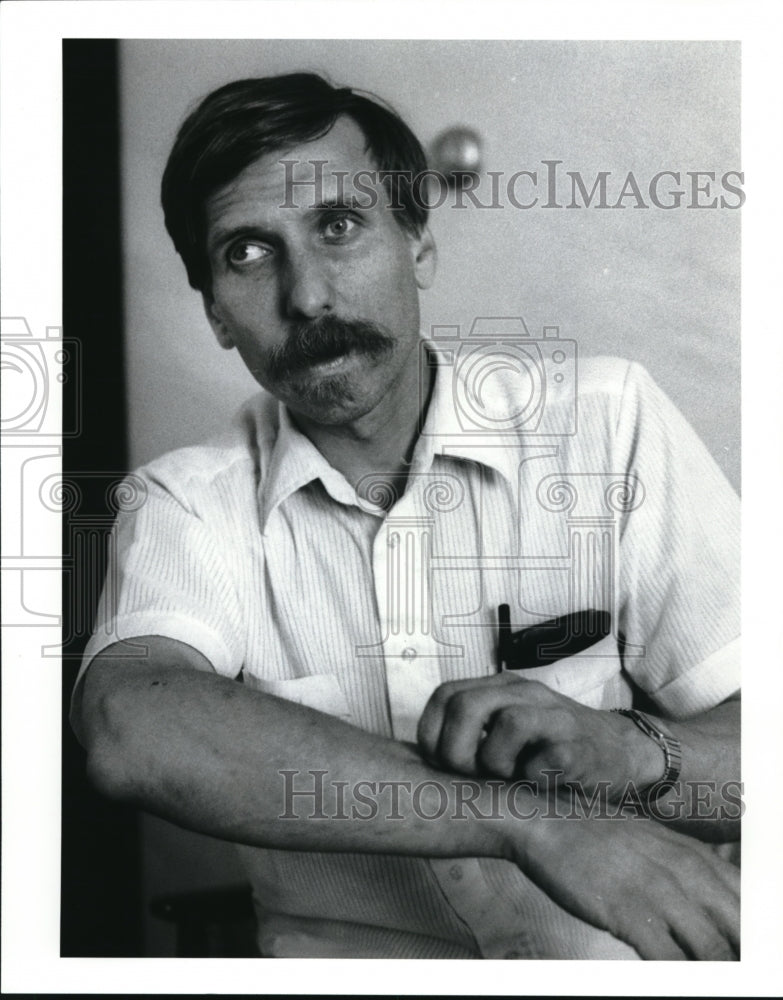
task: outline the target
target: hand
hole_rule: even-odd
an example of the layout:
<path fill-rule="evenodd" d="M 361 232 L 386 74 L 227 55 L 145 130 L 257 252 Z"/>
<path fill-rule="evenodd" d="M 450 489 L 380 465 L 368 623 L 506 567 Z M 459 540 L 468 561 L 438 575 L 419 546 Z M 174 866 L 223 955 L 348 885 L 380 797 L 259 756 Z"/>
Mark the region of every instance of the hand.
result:
<path fill-rule="evenodd" d="M 514 861 L 551 899 L 578 917 L 610 933 L 634 947 L 644 960 L 733 960 L 739 958 L 739 869 L 717 857 L 708 846 L 647 819 L 537 819 L 526 835 L 524 850 Z"/>
<path fill-rule="evenodd" d="M 609 782 L 610 797 L 620 798 L 630 779 L 639 787 L 652 783 L 663 774 L 664 760 L 662 751 L 627 719 L 611 712 L 591 709 L 534 681 L 519 678 L 510 671 L 487 678 L 445 683 L 435 691 L 428 702 L 418 725 L 418 739 L 424 757 L 440 767 L 470 775 L 489 774 L 508 779 L 539 779 L 544 771 L 561 772 L 555 783 L 579 781 L 588 793 L 600 782 Z"/>

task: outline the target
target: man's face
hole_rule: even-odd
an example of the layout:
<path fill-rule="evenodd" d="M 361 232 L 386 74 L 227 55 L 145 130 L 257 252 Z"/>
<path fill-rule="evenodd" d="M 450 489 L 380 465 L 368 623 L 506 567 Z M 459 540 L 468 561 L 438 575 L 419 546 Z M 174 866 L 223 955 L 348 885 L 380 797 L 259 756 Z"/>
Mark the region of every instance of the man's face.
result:
<path fill-rule="evenodd" d="M 434 250 L 428 233 L 416 238 L 401 227 L 384 188 L 357 174 L 361 171 L 378 171 L 365 150 L 365 137 L 353 120 L 343 116 L 323 138 L 261 157 L 208 199 L 206 206 L 207 248 L 212 278 L 211 293 L 204 296 L 208 317 L 223 346 L 236 346 L 254 378 L 293 411 L 321 424 L 345 424 L 384 405 L 392 409 L 397 389 L 417 377 L 419 323 L 418 289 L 429 286 L 434 268 Z M 314 188 L 315 160 L 325 161 L 320 189 Z M 296 161 L 288 178 L 308 184 L 291 187 L 281 160 Z"/>

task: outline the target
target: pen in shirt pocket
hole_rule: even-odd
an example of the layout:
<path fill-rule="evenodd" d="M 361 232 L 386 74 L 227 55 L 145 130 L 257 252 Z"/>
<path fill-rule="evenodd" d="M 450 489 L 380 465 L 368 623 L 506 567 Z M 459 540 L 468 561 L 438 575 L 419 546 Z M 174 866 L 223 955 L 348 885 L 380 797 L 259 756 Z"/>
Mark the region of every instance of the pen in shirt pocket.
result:
<path fill-rule="evenodd" d="M 611 634 L 611 617 L 608 612 L 588 609 L 568 614 L 536 624 L 515 632 L 511 630 L 509 604 L 500 604 L 498 610 L 497 671 L 528 669 L 544 666 L 582 652 Z"/>

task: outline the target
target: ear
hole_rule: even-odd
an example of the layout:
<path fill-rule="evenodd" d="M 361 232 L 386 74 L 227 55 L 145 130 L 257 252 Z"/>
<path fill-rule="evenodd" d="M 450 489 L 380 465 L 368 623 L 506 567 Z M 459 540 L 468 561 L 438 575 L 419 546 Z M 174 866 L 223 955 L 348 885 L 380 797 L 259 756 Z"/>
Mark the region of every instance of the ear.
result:
<path fill-rule="evenodd" d="M 227 326 L 221 316 L 220 312 L 211 295 L 205 292 L 201 294 L 206 316 L 215 335 L 221 347 L 226 350 L 232 349 L 235 345 Z"/>
<path fill-rule="evenodd" d="M 414 238 L 413 242 L 415 275 L 418 288 L 424 290 L 430 287 L 435 277 L 437 262 L 437 251 L 434 239 L 429 228 L 425 227 L 421 235 Z"/>

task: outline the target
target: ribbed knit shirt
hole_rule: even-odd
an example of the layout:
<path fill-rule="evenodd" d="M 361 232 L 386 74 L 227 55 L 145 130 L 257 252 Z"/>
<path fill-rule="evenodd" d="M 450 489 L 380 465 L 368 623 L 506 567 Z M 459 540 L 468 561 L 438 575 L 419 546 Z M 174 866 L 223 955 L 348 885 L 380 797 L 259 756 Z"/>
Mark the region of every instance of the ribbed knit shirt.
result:
<path fill-rule="evenodd" d="M 116 641 L 154 633 L 198 648 L 216 672 L 252 687 L 324 711 L 384 737 L 413 741 L 419 717 L 432 691 L 443 681 L 489 676 L 496 671 L 498 605 L 510 604 L 513 630 L 587 608 L 610 612 L 613 635 L 578 656 L 519 672 L 593 708 L 629 707 L 642 692 L 665 718 L 684 719 L 712 708 L 739 689 L 738 500 L 693 430 L 642 367 L 606 357 L 582 361 L 566 386 L 547 376 L 524 388 L 513 370 L 494 371 L 490 397 L 448 356 L 442 357 L 407 477 L 382 476 L 353 488 L 296 427 L 285 408 L 263 392 L 247 402 L 227 433 L 204 445 L 175 451 L 139 470 L 128 481 L 128 501 L 115 526 L 113 556 L 83 670 L 100 650 Z M 488 858 L 434 859 L 381 855 L 294 852 L 238 846 L 254 889 L 262 954 L 283 957 L 520 958 L 637 958 L 631 947 L 562 910 L 510 862 Z M 313 788 L 311 775 L 297 776 L 296 789 Z"/>

